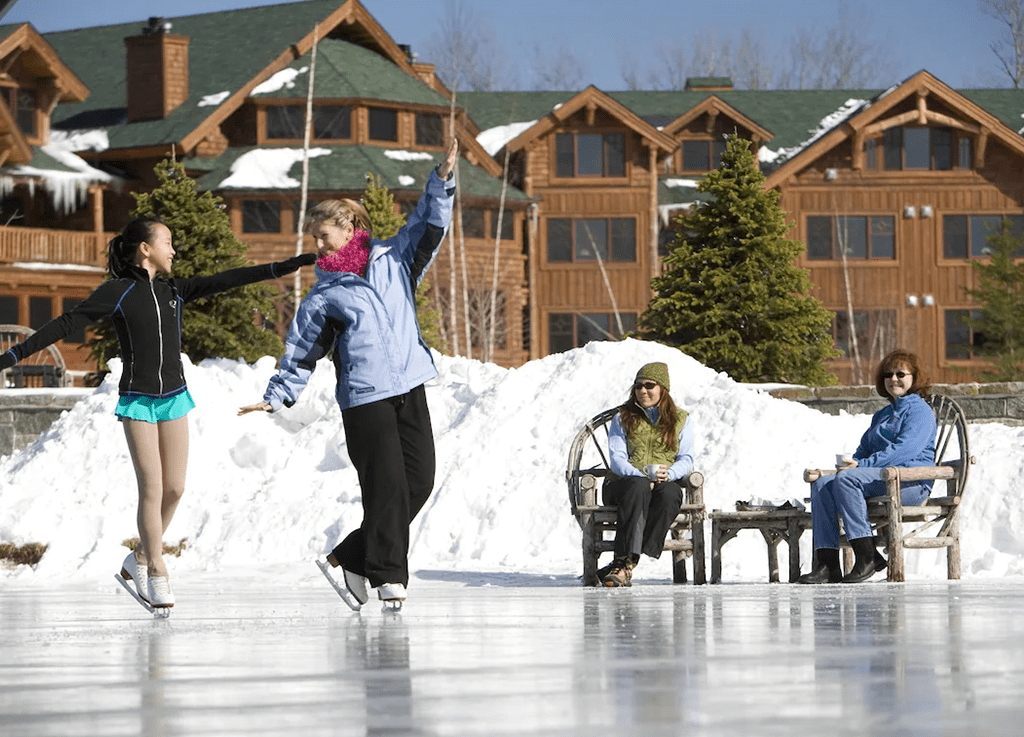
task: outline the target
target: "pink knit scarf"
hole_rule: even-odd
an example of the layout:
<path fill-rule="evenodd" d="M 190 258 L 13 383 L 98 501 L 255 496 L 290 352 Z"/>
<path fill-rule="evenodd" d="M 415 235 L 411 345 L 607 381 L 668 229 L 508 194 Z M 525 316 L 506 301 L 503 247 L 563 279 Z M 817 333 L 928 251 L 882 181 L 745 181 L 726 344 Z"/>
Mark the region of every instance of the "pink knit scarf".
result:
<path fill-rule="evenodd" d="M 348 244 L 333 253 L 318 257 L 316 264 L 321 270 L 329 272 L 350 272 L 363 276 L 368 261 L 370 245 L 370 238 L 367 231 L 360 229 L 355 229 L 354 233 Z"/>

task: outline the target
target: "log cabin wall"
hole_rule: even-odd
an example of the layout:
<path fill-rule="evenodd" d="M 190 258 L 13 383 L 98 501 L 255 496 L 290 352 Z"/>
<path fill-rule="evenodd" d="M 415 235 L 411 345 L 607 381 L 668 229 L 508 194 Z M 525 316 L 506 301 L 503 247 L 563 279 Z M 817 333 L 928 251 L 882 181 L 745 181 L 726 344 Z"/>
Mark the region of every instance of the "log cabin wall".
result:
<path fill-rule="evenodd" d="M 865 330 L 873 345 L 860 346 L 861 366 L 858 372 L 850 347 L 834 324 L 838 346 L 849 353 L 831 367 L 844 385 L 869 383 L 880 356 L 896 346 L 918 353 L 935 381 L 952 383 L 978 380 L 982 368 L 952 342 L 957 338 L 958 313 L 976 308 L 965 291 L 977 287 L 974 271 L 967 259 L 946 254 L 945 231 L 946 217 L 1020 216 L 1024 207 L 1024 185 L 1019 176 L 1021 160 L 996 142 L 990 144 L 982 169 L 956 168 L 945 171 L 852 171 L 849 141 L 781 187 L 780 205 L 794 225 L 789 236 L 809 244 L 812 218 L 845 218 L 892 219 L 895 258 L 848 258 L 845 271 L 840 259 L 818 260 L 805 251 L 797 264 L 809 270 L 814 296 L 838 315 L 837 322 L 846 325 L 848 305 L 856 313 L 867 313 Z"/>

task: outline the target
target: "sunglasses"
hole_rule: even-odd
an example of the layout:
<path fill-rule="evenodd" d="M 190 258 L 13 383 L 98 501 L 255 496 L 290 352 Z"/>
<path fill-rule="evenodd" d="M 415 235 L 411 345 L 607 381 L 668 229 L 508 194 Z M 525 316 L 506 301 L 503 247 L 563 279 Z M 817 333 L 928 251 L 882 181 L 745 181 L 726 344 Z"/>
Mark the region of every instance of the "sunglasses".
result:
<path fill-rule="evenodd" d="M 642 388 L 651 391 L 658 385 L 656 382 L 648 381 L 645 382 L 638 382 L 634 384 L 634 390 L 638 390 Z"/>
<path fill-rule="evenodd" d="M 911 374 L 901 371 L 897 371 L 895 372 L 883 372 L 882 376 L 884 380 L 885 379 L 889 379 L 895 377 L 899 379 L 902 379 Z"/>

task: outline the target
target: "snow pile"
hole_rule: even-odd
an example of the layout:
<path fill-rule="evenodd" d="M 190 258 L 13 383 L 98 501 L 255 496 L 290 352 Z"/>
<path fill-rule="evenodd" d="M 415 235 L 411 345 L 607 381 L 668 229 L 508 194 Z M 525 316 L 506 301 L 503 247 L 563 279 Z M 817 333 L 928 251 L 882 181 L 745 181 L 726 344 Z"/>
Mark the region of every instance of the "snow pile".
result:
<path fill-rule="evenodd" d="M 385 150 L 384 155 L 388 158 L 393 160 L 402 161 L 433 160 L 434 156 L 429 153 L 420 151 L 400 150 Z"/>
<path fill-rule="evenodd" d="M 416 181 L 414 177 L 406 175 L 399 175 L 397 179 L 399 184 L 400 185 L 406 187 L 412 186 Z"/>
<path fill-rule="evenodd" d="M 197 104 L 198 107 L 211 106 L 218 106 L 231 95 L 231 91 L 223 91 L 218 93 L 203 96 Z"/>
<path fill-rule="evenodd" d="M 598 342 L 509 370 L 474 360 L 436 355 L 439 377 L 427 385 L 439 460 L 434 494 L 412 527 L 412 570 L 460 570 L 573 575 L 581 572 L 579 527 L 569 511 L 565 474 L 569 445 L 585 420 L 623 400 L 639 365 L 655 359 L 669 363 L 673 398 L 690 413 L 695 430 L 697 468 L 705 473 L 707 509 L 731 509 L 739 499 L 804 497 L 808 492 L 800 477 L 804 467 L 830 467 L 837 452 L 854 449 L 869 420 L 868 416 L 829 416 L 737 383 L 671 348 L 629 340 L 617 343 Z M 360 490 L 347 454 L 330 362 L 321 362 L 298 404 L 276 414 L 235 415 L 238 407 L 259 400 L 275 366 L 269 356 L 252 365 L 222 359 L 186 367 L 187 380 L 198 406 L 190 415 L 191 453 L 186 495 L 164 540 L 171 544 L 186 537 L 188 549 L 170 565 L 177 571 L 298 562 L 322 555 L 361 521 Z M 136 484 L 122 431 L 114 417 L 118 365 L 112 375 L 23 452 L 0 459 L 0 542 L 49 544 L 48 552 L 34 571 L 24 566 L 0 575 L 27 578 L 73 574 L 108 578 L 123 557 L 122 539 L 136 536 Z M 1024 429 L 981 423 L 972 427 L 971 447 L 977 458 L 962 511 L 964 577 L 1024 575 L 1024 498 L 1015 490 L 1024 472 Z M 765 581 L 765 545 L 757 531 L 746 531 L 723 548 L 724 580 Z M 944 553 L 913 550 L 907 554 L 909 578 L 945 578 Z M 670 579 L 669 558 L 641 561 L 637 578 Z M 802 558 L 809 560 L 811 535 L 803 536 Z M 782 544 L 780 565 L 786 570 L 786 551 Z"/>
<path fill-rule="evenodd" d="M 699 185 L 699 181 L 692 179 L 671 178 L 667 178 L 663 180 L 664 185 L 669 188 L 695 188 Z"/>
<path fill-rule="evenodd" d="M 303 149 L 290 148 L 254 149 L 239 157 L 231 166 L 231 174 L 218 185 L 223 188 L 267 189 L 299 187 L 301 183 L 287 174 L 293 165 L 303 160 Z M 310 158 L 328 155 L 332 152 L 324 148 L 309 148 L 308 153 Z"/>
<path fill-rule="evenodd" d="M 489 155 L 494 156 L 509 142 L 534 125 L 538 121 L 517 122 L 502 126 L 495 127 L 482 131 L 477 137 L 477 141 L 486 151 Z"/>
<path fill-rule="evenodd" d="M 250 95 L 266 94 L 278 91 L 285 88 L 290 89 L 294 88 L 296 83 L 295 80 L 299 75 L 307 72 L 309 68 L 305 66 L 298 69 L 286 68 L 274 74 L 269 78 L 255 87 L 251 92 Z"/>
<path fill-rule="evenodd" d="M 773 151 L 765 146 L 760 147 L 758 154 L 759 161 L 771 164 L 778 164 L 791 158 L 843 122 L 868 105 L 868 101 L 850 98 L 841 107 L 821 120 L 815 128 L 809 131 L 810 137 L 796 146 L 788 148 L 783 147 Z"/>

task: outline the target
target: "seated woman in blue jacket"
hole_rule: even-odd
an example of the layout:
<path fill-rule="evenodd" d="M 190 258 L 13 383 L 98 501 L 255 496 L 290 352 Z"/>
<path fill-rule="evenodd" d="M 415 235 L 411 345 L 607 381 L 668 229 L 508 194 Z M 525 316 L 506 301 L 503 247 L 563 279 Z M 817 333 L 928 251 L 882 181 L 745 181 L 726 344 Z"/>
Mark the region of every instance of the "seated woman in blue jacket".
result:
<path fill-rule="evenodd" d="M 632 574 L 642 553 L 656 559 L 663 551 L 666 534 L 679 511 L 684 496 L 679 481 L 691 472 L 694 460 L 693 429 L 686 412 L 677 407 L 669 394 L 670 384 L 668 367 L 665 363 L 655 362 L 644 365 L 637 373 L 628 398 L 609 426 L 609 468 L 615 475 L 604 484 L 603 495 L 605 504 L 617 506 L 616 531 L 613 562 L 597 574 L 605 587 L 631 586 Z"/>
<path fill-rule="evenodd" d="M 887 567 L 887 561 L 876 551 L 868 518 L 866 499 L 886 494 L 886 484 L 880 477 L 880 469 L 888 467 L 913 467 L 934 465 L 936 420 L 932 409 L 925 400 L 929 388 L 928 377 L 915 354 L 897 349 L 883 359 L 876 372 L 876 392 L 891 403 L 874 414 L 871 422 L 850 462 L 838 467 L 835 475 L 823 476 L 811 484 L 811 501 L 815 562 L 812 571 L 800 577 L 799 582 L 805 584 L 832 583 L 859 583 Z M 902 486 L 901 498 L 903 505 L 919 505 L 930 495 L 932 483 L 928 480 Z M 842 576 L 839 558 L 840 533 L 838 519 L 841 515 L 846 536 L 856 555 L 854 567 L 846 576 Z"/>
<path fill-rule="evenodd" d="M 417 207 L 397 234 L 386 241 L 373 240 L 370 219 L 364 207 L 354 200 L 327 200 L 314 207 L 304 230 L 313 237 L 317 248 L 316 283 L 296 310 L 278 373 L 270 380 L 262 402 L 241 408 L 239 415 L 254 411 L 275 411 L 295 403 L 320 359 L 330 354 L 336 370 L 336 399 L 341 410 L 348 452 L 359 478 L 364 516 L 361 526 L 340 542 L 326 558 L 331 567 L 342 568 L 344 587 L 335 581 L 324 564 L 317 563 L 349 606 L 356 611 L 369 600 L 368 582 L 388 608 L 399 608 L 407 596 L 409 525 L 430 496 L 434 480 L 436 453 L 423 383 L 438 375 L 429 349 L 420 334 L 415 303 L 415 291 L 437 253 L 450 225 L 454 187 L 445 184 L 452 174 L 459 147 L 453 142 L 444 160 L 431 173 Z"/>

